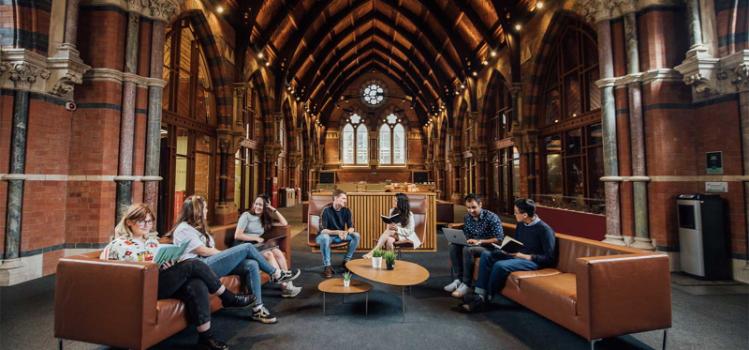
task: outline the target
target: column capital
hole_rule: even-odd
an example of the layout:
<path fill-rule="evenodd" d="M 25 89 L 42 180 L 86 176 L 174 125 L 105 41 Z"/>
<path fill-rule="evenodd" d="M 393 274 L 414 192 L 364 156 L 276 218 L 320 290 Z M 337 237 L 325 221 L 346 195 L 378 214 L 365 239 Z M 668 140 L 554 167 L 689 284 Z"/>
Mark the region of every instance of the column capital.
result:
<path fill-rule="evenodd" d="M 65 98 L 71 98 L 74 85 L 82 83 L 83 74 L 91 68 L 80 59 L 78 51 L 71 45 L 61 43 L 54 57 L 48 57 L 23 48 L 9 48 L 0 50 L 0 88 L 20 90 L 49 94 Z"/>

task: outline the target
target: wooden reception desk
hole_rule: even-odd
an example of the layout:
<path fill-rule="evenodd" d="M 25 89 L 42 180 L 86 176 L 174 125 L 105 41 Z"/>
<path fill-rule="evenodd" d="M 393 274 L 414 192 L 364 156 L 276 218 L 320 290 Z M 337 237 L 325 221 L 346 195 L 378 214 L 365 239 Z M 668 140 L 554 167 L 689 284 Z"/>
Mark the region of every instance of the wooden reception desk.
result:
<path fill-rule="evenodd" d="M 347 206 L 352 212 L 355 229 L 362 235 L 358 250 L 367 251 L 374 247 L 375 241 L 387 227 L 380 218 L 380 214 L 387 215 L 392 207 L 392 203 L 395 193 L 391 192 L 347 192 Z M 407 192 L 414 215 L 423 214 L 425 220 L 422 244 L 416 251 L 436 251 L 436 194 L 432 192 Z M 311 200 L 325 200 L 332 202 L 331 194 L 324 192 L 311 193 Z"/>

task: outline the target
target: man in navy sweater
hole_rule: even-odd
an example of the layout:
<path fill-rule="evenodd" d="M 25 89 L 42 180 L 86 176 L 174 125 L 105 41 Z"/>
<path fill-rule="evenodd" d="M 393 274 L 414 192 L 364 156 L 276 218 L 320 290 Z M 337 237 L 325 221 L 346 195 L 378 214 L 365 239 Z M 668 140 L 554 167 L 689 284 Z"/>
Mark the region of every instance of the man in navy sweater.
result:
<path fill-rule="evenodd" d="M 555 237 L 552 228 L 535 215 L 535 202 L 530 199 L 517 199 L 514 204 L 514 214 L 517 222 L 515 238 L 524 244 L 519 252 L 510 254 L 498 249 L 491 251 L 486 251 L 481 254 L 479 276 L 477 281 L 473 300 L 461 305 L 462 310 L 473 312 L 481 309 L 492 294 L 500 292 L 504 286 L 508 275 L 515 271 L 529 271 L 554 265 Z"/>

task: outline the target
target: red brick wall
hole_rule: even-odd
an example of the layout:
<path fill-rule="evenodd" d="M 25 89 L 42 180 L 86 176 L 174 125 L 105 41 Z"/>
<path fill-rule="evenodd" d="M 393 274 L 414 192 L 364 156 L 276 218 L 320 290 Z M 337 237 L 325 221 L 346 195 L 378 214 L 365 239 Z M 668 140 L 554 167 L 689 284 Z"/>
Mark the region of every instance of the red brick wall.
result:
<path fill-rule="evenodd" d="M 672 68 L 681 63 L 688 48 L 689 42 L 686 25 L 687 21 L 682 8 L 673 8 L 653 7 L 645 10 L 637 15 L 639 44 L 639 57 L 641 70 L 645 71 L 657 68 Z"/>
<path fill-rule="evenodd" d="M 78 34 L 78 47 L 83 61 L 95 68 L 104 67 L 122 71 L 124 67 L 124 57 L 127 17 L 124 11 L 108 8 L 83 6 L 80 8 Z"/>

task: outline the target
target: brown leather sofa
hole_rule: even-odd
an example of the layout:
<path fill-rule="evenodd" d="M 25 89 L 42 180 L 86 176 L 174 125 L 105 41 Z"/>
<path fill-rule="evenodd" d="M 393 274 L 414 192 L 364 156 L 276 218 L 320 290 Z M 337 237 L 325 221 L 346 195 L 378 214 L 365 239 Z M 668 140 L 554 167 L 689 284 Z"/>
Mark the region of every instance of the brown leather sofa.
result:
<path fill-rule="evenodd" d="M 147 349 L 185 328 L 187 323 L 184 304 L 176 299 L 157 300 L 158 277 L 159 269 L 154 263 L 111 261 L 98 259 L 99 251 L 60 259 L 57 268 L 55 300 L 55 338 L 66 339 L 131 349 Z M 276 238 L 281 250 L 290 258 L 290 243 L 289 226 L 274 228 L 266 239 Z M 234 275 L 221 278 L 223 284 L 233 292 L 237 292 L 241 289 L 239 276 Z M 234 225 L 213 231 L 218 248 L 223 249 L 224 235 L 234 233 Z M 211 299 L 211 306 L 213 311 L 221 309 L 221 302 L 215 294 Z M 263 274 L 263 284 L 269 280 L 269 276 Z"/>
<path fill-rule="evenodd" d="M 556 266 L 535 271 L 514 272 L 508 278 L 501 294 L 581 336 L 588 340 L 593 348 L 596 341 L 605 338 L 652 330 L 665 330 L 671 327 L 671 291 L 669 261 L 668 256 L 559 233 L 556 233 Z M 505 233 L 513 235 L 516 226 L 512 224 L 503 224 Z M 479 259 L 475 260 L 474 279 L 478 276 Z M 664 349 L 666 339 L 664 331 Z"/>

